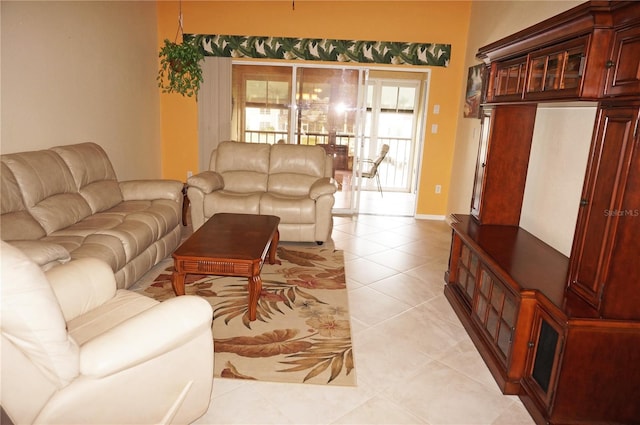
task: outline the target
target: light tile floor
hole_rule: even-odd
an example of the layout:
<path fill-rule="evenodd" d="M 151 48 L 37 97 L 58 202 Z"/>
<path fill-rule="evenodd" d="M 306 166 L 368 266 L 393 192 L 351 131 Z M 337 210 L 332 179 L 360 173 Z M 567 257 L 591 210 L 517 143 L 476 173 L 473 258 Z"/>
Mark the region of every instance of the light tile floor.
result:
<path fill-rule="evenodd" d="M 443 295 L 444 273 L 447 267 L 451 229 L 443 222 L 401 217 L 361 215 L 356 217 L 335 217 L 331 243 L 344 252 L 351 316 L 355 361 L 358 385 L 354 387 L 254 382 L 215 378 L 211 404 L 207 413 L 194 423 L 203 424 L 534 424 L 518 397 L 502 395 L 480 356 Z"/>

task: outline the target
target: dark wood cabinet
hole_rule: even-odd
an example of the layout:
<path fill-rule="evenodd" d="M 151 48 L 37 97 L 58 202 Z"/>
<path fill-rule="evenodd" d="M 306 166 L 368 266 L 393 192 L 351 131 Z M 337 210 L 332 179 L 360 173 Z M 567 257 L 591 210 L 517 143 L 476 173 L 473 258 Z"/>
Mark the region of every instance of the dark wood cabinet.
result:
<path fill-rule="evenodd" d="M 519 223 L 534 125 L 537 107 L 534 103 L 524 105 L 500 105 L 483 110 L 483 119 L 471 208 L 472 215 L 482 223 L 489 224 L 515 225 Z M 519 143 L 512 143 L 516 139 Z"/>
<path fill-rule="evenodd" d="M 605 2 L 591 1 L 548 20 L 479 49 L 477 57 L 491 63 L 488 87 L 486 98 L 488 102 L 521 101 L 543 101 L 596 100 L 603 96 L 608 58 L 603 52 L 609 52 L 615 28 L 612 24 L 613 10 L 632 2 Z M 525 82 L 521 81 L 523 69 Z"/>
<path fill-rule="evenodd" d="M 327 154 L 333 156 L 333 168 L 334 172 L 337 170 L 346 170 L 350 169 L 348 162 L 348 145 L 326 144 L 317 144 L 324 149 Z"/>
<path fill-rule="evenodd" d="M 640 180 L 638 176 L 640 165 L 639 139 L 637 134 L 640 117 L 640 103 L 605 104 L 599 109 L 595 132 L 590 154 L 571 256 L 572 260 L 569 282 L 569 292 L 582 298 L 594 309 L 592 316 L 620 319 L 640 319 Z"/>
<path fill-rule="evenodd" d="M 640 368 L 634 367 L 640 360 L 640 322 L 627 321 L 583 319 L 569 317 L 542 298 L 535 308 L 528 356 L 522 382 L 522 392 L 520 397 L 537 423 L 570 424 L 596 423 L 601 424 L 635 424 L 640 417 L 640 404 L 638 400 L 638 383 L 640 379 Z"/>
<path fill-rule="evenodd" d="M 623 21 L 624 26 L 616 30 L 614 35 L 612 52 L 610 58 L 606 64 L 608 70 L 605 91 L 606 96 L 635 96 L 640 95 L 640 26 L 631 20 L 635 13 L 637 17 L 640 2 L 636 2 L 633 6 L 636 10 L 624 10 L 619 12 L 618 20 Z"/>
<path fill-rule="evenodd" d="M 504 394 L 518 394 L 535 421 L 541 424 L 640 424 L 640 222 L 640 1 L 591 1 L 480 49 L 477 56 L 487 62 L 490 72 L 469 215 L 452 215 L 452 245 L 444 293 Z M 570 256 L 565 256 L 519 226 L 538 102 L 555 101 L 557 107 L 582 100 L 598 101 L 597 112 Z"/>
<path fill-rule="evenodd" d="M 500 388 L 506 394 L 519 394 L 526 359 L 533 311 L 536 301 L 536 291 L 542 291 L 557 302 L 561 302 L 568 268 L 568 258 L 517 226 L 493 225 L 482 225 L 469 215 L 454 215 L 452 247 L 445 294 L 478 348 Z"/>

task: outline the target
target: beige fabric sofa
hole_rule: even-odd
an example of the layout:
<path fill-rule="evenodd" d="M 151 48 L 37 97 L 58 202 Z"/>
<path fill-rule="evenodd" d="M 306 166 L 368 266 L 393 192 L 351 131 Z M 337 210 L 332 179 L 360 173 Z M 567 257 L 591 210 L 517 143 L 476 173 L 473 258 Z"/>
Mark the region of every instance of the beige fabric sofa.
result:
<path fill-rule="evenodd" d="M 215 214 L 220 212 L 271 215 L 280 217 L 280 240 L 300 242 L 327 242 L 330 238 L 333 225 L 332 212 L 337 185 L 333 179 L 333 161 L 320 146 L 280 144 L 270 145 L 224 141 L 211 153 L 209 169 L 187 179 L 188 195 L 191 205 L 191 216 L 194 230 Z"/>
<path fill-rule="evenodd" d="M 16 248 L 0 241 L 1 263 L 1 354 L 0 403 L 14 424 L 148 424 L 189 423 L 201 416 L 208 408 L 212 388 L 213 370 L 212 308 L 206 300 L 195 296 L 183 296 L 160 302 L 127 290 L 117 290 L 113 272 L 107 264 L 97 259 L 85 258 L 54 267 L 45 272 Z"/>
<path fill-rule="evenodd" d="M 5 154 L 0 157 L 0 188 L 2 195 L 0 204 L 0 237 L 21 249 L 44 269 L 77 258 L 99 258 L 111 266 L 119 288 L 127 288 L 157 263 L 172 253 L 180 242 L 181 230 L 182 183 L 178 181 L 160 180 L 145 180 L 118 182 L 109 158 L 101 147 L 91 143 L 55 147 L 47 150 Z"/>

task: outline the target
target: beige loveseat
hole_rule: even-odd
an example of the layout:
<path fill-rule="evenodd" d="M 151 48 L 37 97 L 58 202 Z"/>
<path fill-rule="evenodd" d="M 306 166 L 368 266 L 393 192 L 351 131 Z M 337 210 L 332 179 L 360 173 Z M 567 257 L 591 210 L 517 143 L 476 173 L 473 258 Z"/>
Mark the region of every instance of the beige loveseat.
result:
<path fill-rule="evenodd" d="M 191 216 L 194 230 L 216 213 L 237 213 L 271 215 L 280 216 L 280 241 L 311 242 L 323 243 L 330 239 L 333 225 L 332 212 L 337 185 L 333 179 L 333 159 L 319 146 L 280 144 L 270 145 L 224 141 L 211 153 L 209 170 L 188 178 L 188 195 L 191 205 Z"/>
<path fill-rule="evenodd" d="M 151 424 L 190 423 L 204 413 L 209 406 L 213 375 L 212 307 L 207 301 L 199 297 L 187 295 L 170 299 L 161 303 L 143 295 L 126 290 L 117 290 L 113 273 L 107 263 L 91 258 L 78 259 L 52 268 L 45 272 L 16 248 L 0 241 L 1 261 L 0 309 L 2 313 L 1 332 L 0 403 L 13 424 L 134 424 L 138 425 Z"/>
<path fill-rule="evenodd" d="M 45 270 L 56 264 L 79 258 L 97 258 L 109 264 L 114 272 L 118 288 L 128 288 L 153 266 L 173 252 L 180 242 L 181 230 L 182 183 L 178 181 L 160 180 L 143 180 L 118 182 L 109 158 L 101 147 L 91 142 L 36 151 L 7 154 L 1 156 L 0 182 L 1 198 L 0 237 L 20 249 Z"/>

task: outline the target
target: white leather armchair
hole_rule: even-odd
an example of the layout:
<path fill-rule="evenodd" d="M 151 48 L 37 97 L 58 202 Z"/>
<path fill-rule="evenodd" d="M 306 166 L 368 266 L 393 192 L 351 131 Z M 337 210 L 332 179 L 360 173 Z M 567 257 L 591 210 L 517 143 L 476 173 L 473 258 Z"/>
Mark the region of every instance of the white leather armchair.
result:
<path fill-rule="evenodd" d="M 117 290 L 113 272 L 105 262 L 91 258 L 74 260 L 45 272 L 16 248 L 1 241 L 1 368 L 0 403 L 14 424 L 152 424 L 189 423 L 201 416 L 208 408 L 212 388 L 213 370 L 212 309 L 209 303 L 199 297 L 189 296 L 178 297 L 161 303 L 128 290 Z"/>

